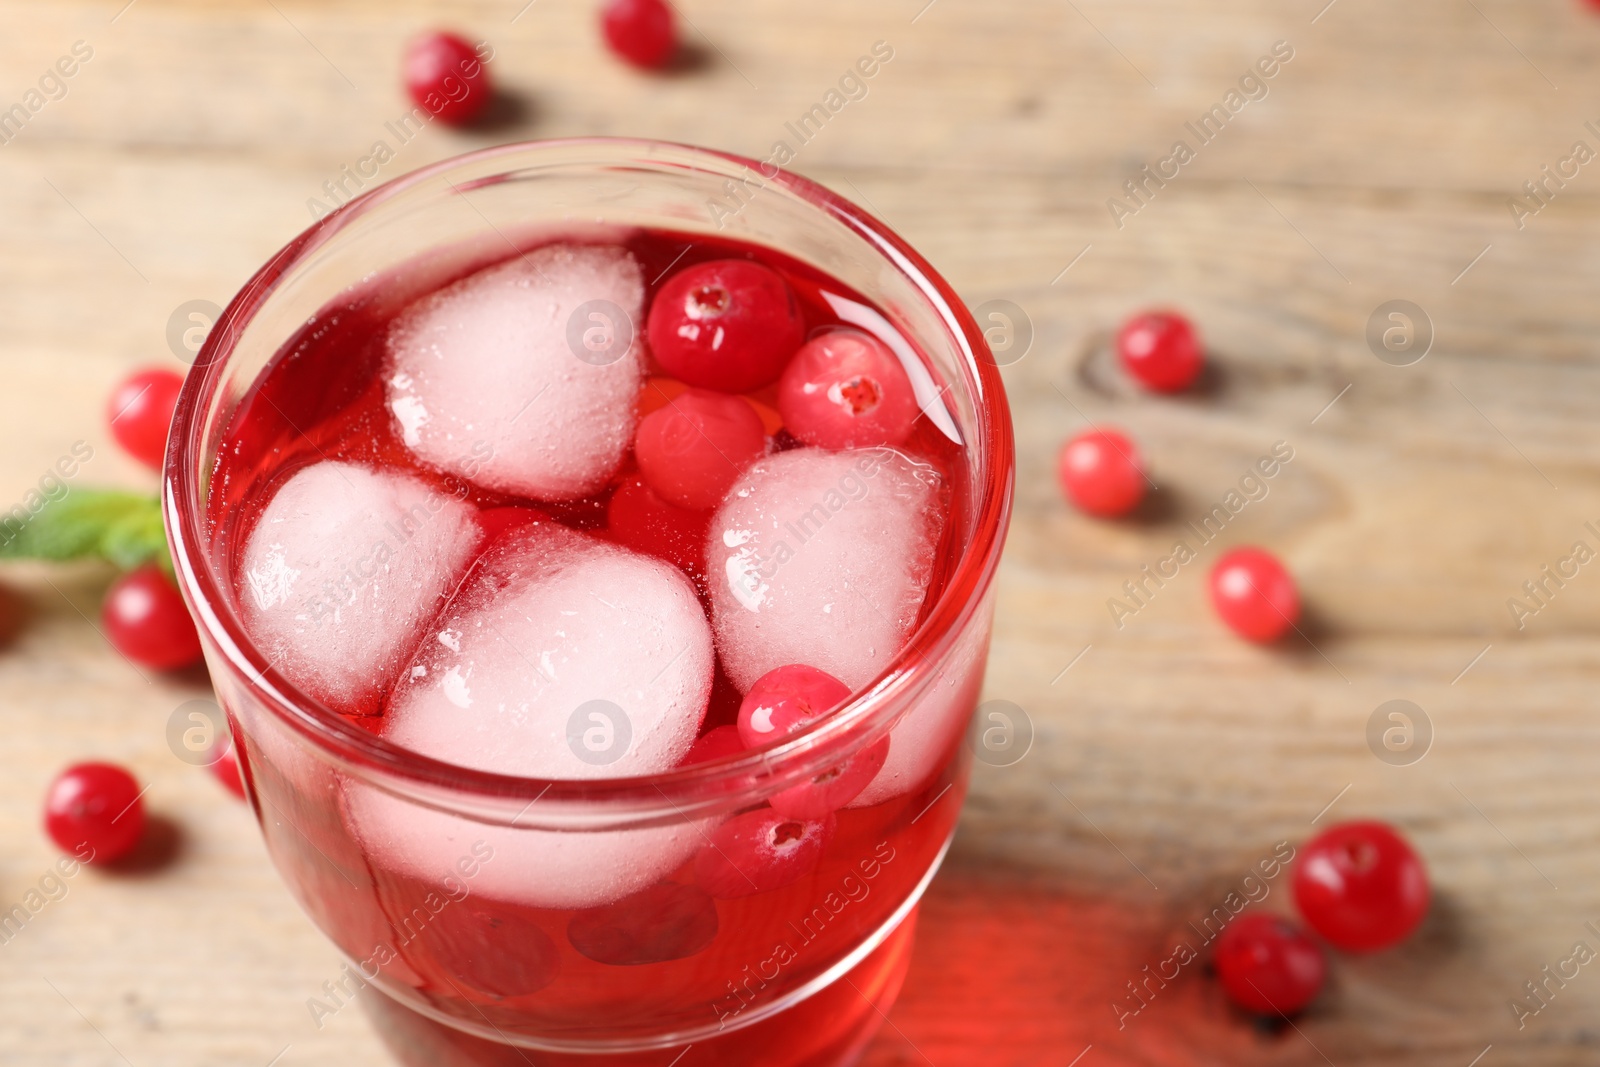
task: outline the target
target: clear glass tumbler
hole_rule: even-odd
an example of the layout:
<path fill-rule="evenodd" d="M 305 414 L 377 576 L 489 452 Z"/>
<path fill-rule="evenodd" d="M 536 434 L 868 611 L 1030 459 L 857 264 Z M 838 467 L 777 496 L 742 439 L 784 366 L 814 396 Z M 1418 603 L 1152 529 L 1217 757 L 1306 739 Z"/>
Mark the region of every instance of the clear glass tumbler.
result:
<path fill-rule="evenodd" d="M 164 510 L 181 586 L 198 621 L 212 678 L 236 739 L 247 788 L 270 854 L 294 896 L 348 961 L 336 987 L 349 995 L 369 984 L 384 995 L 363 998 L 400 1061 L 415 1064 L 527 1064 L 608 1064 L 839 1065 L 856 1058 L 897 993 L 909 959 L 916 904 L 947 849 L 965 792 L 970 753 L 964 739 L 983 675 L 992 618 L 994 575 L 1009 516 L 1013 471 L 1011 426 L 999 376 L 977 325 L 946 282 L 884 224 L 815 183 L 743 158 L 679 145 L 635 140 L 587 139 L 513 145 L 474 153 L 380 185 L 308 228 L 255 275 L 217 321 L 184 388 L 173 423 L 164 479 Z M 489 239 L 522 246 L 597 224 L 733 238 L 777 249 L 871 297 L 911 345 L 938 389 L 926 410 L 958 447 L 965 491 L 955 494 L 953 551 L 940 563 L 942 590 L 900 656 L 839 714 L 777 746 L 651 777 L 551 781 L 504 776 L 449 765 L 395 746 L 301 693 L 252 643 L 241 622 L 239 595 L 206 500 L 221 440 L 242 399 L 283 344 L 339 295 L 410 263 L 447 264 Z M 693 885 L 693 862 L 711 827 L 792 785 L 816 777 L 887 734 L 892 740 L 885 772 L 845 811 L 816 869 L 796 884 L 731 900 L 712 900 Z M 616 900 L 582 909 L 562 906 L 561 884 L 586 877 L 611 879 Z M 530 904 L 528 885 L 554 887 Z"/>

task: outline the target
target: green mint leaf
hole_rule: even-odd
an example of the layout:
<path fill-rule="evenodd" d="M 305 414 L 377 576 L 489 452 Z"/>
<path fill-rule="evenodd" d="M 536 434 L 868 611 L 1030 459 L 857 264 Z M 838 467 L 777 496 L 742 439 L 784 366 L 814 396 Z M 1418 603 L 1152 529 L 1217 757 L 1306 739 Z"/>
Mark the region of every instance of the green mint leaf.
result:
<path fill-rule="evenodd" d="M 30 514 L 22 506 L 0 516 L 0 559 L 40 559 L 62 561 L 93 557 L 103 558 L 127 570 L 154 559 L 170 567 L 158 498 L 120 490 L 73 489 Z"/>

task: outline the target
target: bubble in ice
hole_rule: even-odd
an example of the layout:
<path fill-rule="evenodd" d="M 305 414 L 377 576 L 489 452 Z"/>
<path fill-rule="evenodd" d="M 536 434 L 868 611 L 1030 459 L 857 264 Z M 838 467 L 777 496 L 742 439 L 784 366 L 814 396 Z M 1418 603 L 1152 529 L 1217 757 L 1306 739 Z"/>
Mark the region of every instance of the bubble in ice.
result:
<path fill-rule="evenodd" d="M 632 323 L 640 321 L 644 296 L 642 269 L 628 251 L 616 246 L 551 244 L 484 269 L 416 302 L 391 327 L 385 376 L 387 403 L 402 441 L 425 464 L 453 472 L 489 488 L 544 500 L 577 499 L 599 490 L 621 461 L 632 438 L 645 358 Z M 575 352 L 568 333 L 575 315 L 596 307 L 607 308 L 606 326 L 579 331 L 583 337 L 600 336 L 605 343 L 604 359 L 585 348 Z"/>
<path fill-rule="evenodd" d="M 771 455 L 752 466 L 734 487 L 712 521 L 708 549 L 714 628 L 724 668 L 742 692 L 769 670 L 788 663 L 803 663 L 830 673 L 855 690 L 867 684 L 891 662 L 910 634 L 929 586 L 941 522 L 937 501 L 940 480 L 935 470 L 891 449 L 831 450 L 799 449 Z"/>
<path fill-rule="evenodd" d="M 437 759 L 492 772 L 544 778 L 592 778 L 654 773 L 673 767 L 692 745 L 709 702 L 714 656 L 710 628 L 689 579 L 670 565 L 546 520 L 510 531 L 490 546 L 439 620 L 388 702 L 383 736 Z"/>
<path fill-rule="evenodd" d="M 481 536 L 469 506 L 409 475 L 327 460 L 301 469 L 276 490 L 247 539 L 243 557 L 242 606 L 246 627 L 262 652 L 284 675 L 311 694 L 342 710 L 377 710 L 361 706 L 372 694 L 381 692 L 400 667 L 418 628 L 431 619 L 459 578 Z"/>

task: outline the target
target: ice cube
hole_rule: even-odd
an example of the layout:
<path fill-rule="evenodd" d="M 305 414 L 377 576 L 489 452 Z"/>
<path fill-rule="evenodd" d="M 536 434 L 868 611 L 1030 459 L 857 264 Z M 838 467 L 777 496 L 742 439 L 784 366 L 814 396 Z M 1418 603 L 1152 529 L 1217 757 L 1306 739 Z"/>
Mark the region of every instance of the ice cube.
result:
<path fill-rule="evenodd" d="M 410 475 L 325 460 L 298 471 L 276 491 L 249 535 L 243 555 L 242 609 L 248 631 L 272 663 L 301 688 L 343 711 L 372 711 L 412 648 L 418 628 L 427 625 L 457 582 L 481 536 L 470 506 Z"/>
<path fill-rule="evenodd" d="M 430 757 L 486 771 L 530 777 L 587 778 L 644 774 L 672 769 L 694 743 L 712 687 L 713 645 L 709 626 L 688 578 L 663 562 L 543 520 L 504 533 L 485 553 L 436 625 L 425 636 L 416 659 L 395 691 L 386 710 L 383 737 Z M 699 825 L 689 822 L 621 831 L 569 832 L 488 826 L 454 815 L 419 808 L 372 789 L 351 789 L 346 802 L 358 834 L 377 852 L 377 860 L 427 878 L 480 838 L 496 851 L 474 891 L 539 907 L 596 907 L 637 891 L 679 865 L 704 842 Z"/>
<path fill-rule="evenodd" d="M 467 887 L 474 896 L 538 908 L 582 909 L 607 905 L 653 884 L 688 860 L 704 845 L 708 825 L 688 820 L 661 826 L 601 831 L 525 829 L 490 824 L 410 803 L 369 785 L 352 781 L 346 786 L 344 804 L 353 832 L 371 852 L 373 863 L 430 884 L 444 884 L 463 856 L 488 854 Z M 517 823 L 535 823 L 540 815 L 536 799 Z"/>
<path fill-rule="evenodd" d="M 717 646 L 727 673 L 743 692 L 768 670 L 799 662 L 828 672 L 855 690 L 866 685 L 891 662 L 911 633 L 929 584 L 941 520 L 936 504 L 940 478 L 935 470 L 889 448 L 835 451 L 796 449 L 758 460 L 735 485 L 711 524 L 707 554 Z"/>
<path fill-rule="evenodd" d="M 434 758 L 492 772 L 544 778 L 615 777 L 664 771 L 674 766 L 694 743 L 710 697 L 714 653 L 710 629 L 690 581 L 671 565 L 542 519 L 508 532 L 489 547 L 435 627 L 424 637 L 418 655 L 388 701 L 383 736 Z"/>
<path fill-rule="evenodd" d="M 974 619 L 941 657 L 922 691 L 891 731 L 888 759 L 873 780 L 847 806 L 851 808 L 868 807 L 926 786 L 950 757 L 971 719 L 982 686 L 990 632 L 994 598 L 992 590 L 974 610 Z"/>
<path fill-rule="evenodd" d="M 621 461 L 632 438 L 644 364 L 641 332 L 644 289 L 641 269 L 629 252 L 614 246 L 555 244 L 541 247 L 471 275 L 417 302 L 396 321 L 388 337 L 387 402 L 402 440 L 421 461 L 489 488 L 545 500 L 578 499 L 599 489 Z"/>

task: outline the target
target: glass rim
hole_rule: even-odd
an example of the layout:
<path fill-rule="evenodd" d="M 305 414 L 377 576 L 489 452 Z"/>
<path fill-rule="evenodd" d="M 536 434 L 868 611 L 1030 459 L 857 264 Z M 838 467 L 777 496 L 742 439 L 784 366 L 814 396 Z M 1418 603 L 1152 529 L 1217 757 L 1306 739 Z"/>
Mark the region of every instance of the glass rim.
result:
<path fill-rule="evenodd" d="M 217 319 L 183 384 L 173 415 L 162 477 L 162 510 L 179 583 L 197 622 L 226 662 L 270 711 L 342 769 L 370 779 L 376 774 L 412 786 L 517 801 L 641 804 L 651 807 L 727 803 L 747 791 L 770 794 L 775 774 L 795 782 L 835 764 L 841 751 L 887 732 L 889 710 L 939 673 L 938 655 L 946 652 L 992 585 L 1010 514 L 1014 464 L 1011 422 L 999 369 L 974 318 L 946 280 L 887 224 L 813 180 L 733 153 L 653 139 L 592 136 L 509 143 L 454 156 L 374 186 L 314 222 L 270 258 L 241 288 Z M 214 571 L 203 531 L 206 473 L 203 436 L 206 418 L 238 339 L 283 277 L 353 221 L 407 190 L 458 169 L 496 159 L 575 149 L 595 149 L 591 167 L 641 163 L 697 169 L 723 176 L 728 164 L 759 173 L 766 187 L 780 188 L 866 241 L 929 303 L 957 343 L 972 396 L 977 432 L 967 446 L 977 449 L 972 534 L 936 603 L 891 662 L 838 713 L 778 744 L 656 774 L 608 778 L 544 779 L 479 770 L 416 753 L 355 724 L 278 673 L 250 638 Z M 728 789 L 742 780 L 748 789 Z"/>

